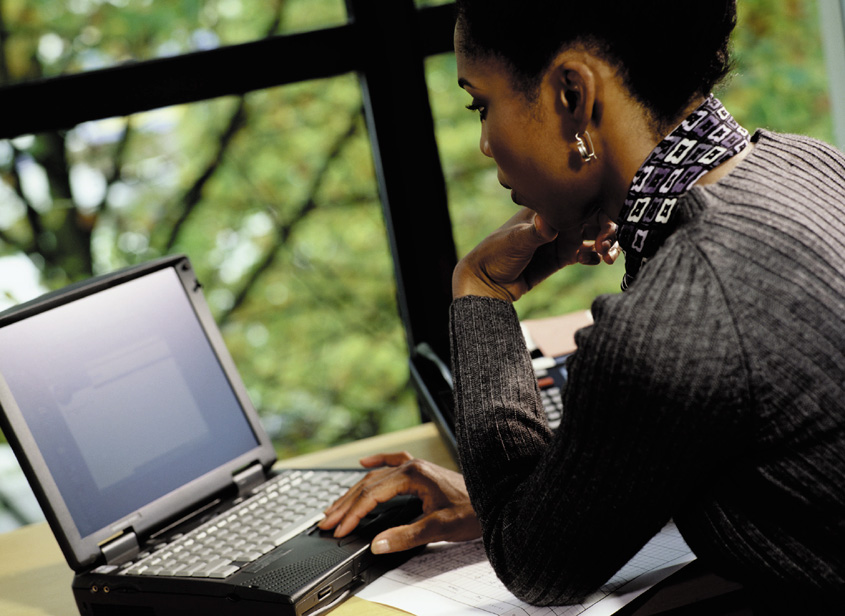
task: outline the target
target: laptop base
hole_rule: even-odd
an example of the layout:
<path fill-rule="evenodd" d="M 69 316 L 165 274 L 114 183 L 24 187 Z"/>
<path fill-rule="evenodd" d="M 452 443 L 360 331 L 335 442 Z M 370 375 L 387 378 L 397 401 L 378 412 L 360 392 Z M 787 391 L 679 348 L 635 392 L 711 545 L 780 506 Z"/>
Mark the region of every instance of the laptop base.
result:
<path fill-rule="evenodd" d="M 74 576 L 72 590 L 81 616 L 181 616 L 187 613 L 210 613 L 223 616 L 315 616 L 338 604 L 385 572 L 402 564 L 424 548 L 386 555 L 374 555 L 370 550 L 370 540 L 383 529 L 412 521 L 421 513 L 420 500 L 410 497 L 398 497 L 381 506 L 363 520 L 354 534 L 337 540 L 330 532 L 317 531 L 300 535 L 283 544 L 225 580 L 154 576 L 84 573 Z"/>

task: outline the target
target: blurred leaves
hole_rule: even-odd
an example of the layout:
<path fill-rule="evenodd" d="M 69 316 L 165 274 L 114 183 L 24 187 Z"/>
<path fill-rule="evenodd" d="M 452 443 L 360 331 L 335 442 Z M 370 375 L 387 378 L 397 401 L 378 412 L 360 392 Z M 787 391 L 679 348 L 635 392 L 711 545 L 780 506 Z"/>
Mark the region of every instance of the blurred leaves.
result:
<path fill-rule="evenodd" d="M 738 120 L 750 130 L 763 127 L 782 132 L 793 132 L 831 141 L 833 132 L 825 64 L 820 32 L 817 3 L 810 0 L 743 0 L 738 3 L 739 24 L 733 40 L 733 46 L 736 69 L 733 77 L 719 95 Z"/>
<path fill-rule="evenodd" d="M 0 274 L 0 303 L 27 300 L 34 270 L 43 290 L 171 252 L 188 253 L 204 285 L 206 295 L 253 400 L 283 456 L 411 425 L 420 419 L 408 381 L 404 333 L 397 314 L 393 273 L 361 107 L 361 92 L 354 74 L 80 125 L 61 132 L 0 141 L 0 266 L 25 255 L 34 266 Z M 175 0 L 0 0 L 0 80 L 9 83 L 252 40 L 271 34 L 336 25 L 346 21 L 342 0 Z M 719 95 L 748 129 L 764 126 L 831 139 L 824 68 L 814 2 L 743 0 L 735 47 L 738 75 Z M 513 213 L 513 205 L 496 180 L 495 166 L 478 152 L 478 118 L 464 109 L 466 95 L 457 88 L 453 56 L 430 57 L 426 65 L 441 157 L 446 172 L 455 237 L 461 255 Z M 565 269 L 519 303 L 523 318 L 588 308 L 595 294 L 617 292 L 622 265 Z M 268 66 L 295 59 L 267 58 Z M 238 66 L 220 66 L 221 72 L 238 70 Z M 419 0 L 420 6 L 443 2 Z"/>

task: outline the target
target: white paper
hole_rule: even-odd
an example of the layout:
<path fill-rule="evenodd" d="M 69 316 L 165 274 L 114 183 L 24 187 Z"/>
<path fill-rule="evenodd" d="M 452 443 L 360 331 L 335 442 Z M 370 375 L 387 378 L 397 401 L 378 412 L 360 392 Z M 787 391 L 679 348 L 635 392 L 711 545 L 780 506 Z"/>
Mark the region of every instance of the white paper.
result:
<path fill-rule="evenodd" d="M 417 616 L 476 616 L 490 614 L 501 616 L 610 616 L 641 593 L 695 558 L 671 522 L 601 589 L 581 604 L 550 607 L 535 607 L 521 601 L 506 589 L 493 572 L 480 541 L 464 543 L 441 543 L 432 545 L 400 567 L 389 572 L 357 593 L 361 598 L 401 609 Z"/>

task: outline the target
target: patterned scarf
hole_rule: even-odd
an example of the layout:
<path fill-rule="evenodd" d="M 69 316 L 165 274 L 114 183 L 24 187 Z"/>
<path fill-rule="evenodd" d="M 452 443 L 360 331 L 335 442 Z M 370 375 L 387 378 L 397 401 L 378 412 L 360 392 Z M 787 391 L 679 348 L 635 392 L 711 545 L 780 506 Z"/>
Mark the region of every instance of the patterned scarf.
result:
<path fill-rule="evenodd" d="M 680 198 L 705 174 L 743 150 L 749 143 L 749 132 L 739 125 L 718 99 L 711 96 L 653 150 L 635 175 L 618 220 L 617 239 L 626 256 L 626 272 L 622 282 L 622 289 L 627 290 L 643 264 L 654 255 L 675 228 L 676 206 Z"/>

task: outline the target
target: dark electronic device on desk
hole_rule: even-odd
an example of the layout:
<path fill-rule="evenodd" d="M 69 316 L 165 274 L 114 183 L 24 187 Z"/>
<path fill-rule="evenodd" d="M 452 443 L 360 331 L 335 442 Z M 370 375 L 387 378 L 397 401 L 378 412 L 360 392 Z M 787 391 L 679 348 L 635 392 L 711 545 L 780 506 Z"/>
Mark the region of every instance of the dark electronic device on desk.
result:
<path fill-rule="evenodd" d="M 275 450 L 258 417 L 202 295 L 201 287 L 186 257 L 170 257 L 74 285 L 0 314 L 0 420 L 70 567 L 76 572 L 71 586 L 81 615 L 88 616 L 139 614 L 176 615 L 191 613 L 238 615 L 313 616 L 323 613 L 387 570 L 413 555 L 373 556 L 369 540 L 383 528 L 409 522 L 421 513 L 418 499 L 393 500 L 364 520 L 355 533 L 339 540 L 316 529 L 324 509 L 365 473 L 360 470 L 274 470 Z"/>
<path fill-rule="evenodd" d="M 567 379 L 566 361 L 570 354 L 553 357 L 540 356 L 533 359 L 533 366 L 538 382 L 541 398 L 550 427 L 554 430 L 558 428 L 562 419 L 563 407 L 562 395 Z"/>
<path fill-rule="evenodd" d="M 412 379 L 423 402 L 430 419 L 437 425 L 442 437 L 450 449 L 453 456 L 457 460 L 457 447 L 455 435 L 455 423 L 452 374 L 449 366 L 426 343 L 417 346 L 410 363 Z M 542 401 L 551 427 L 555 429 L 559 426 L 563 412 L 562 394 L 567 379 L 566 360 L 572 353 L 565 353 L 551 357 L 543 355 L 532 339 L 527 327 L 523 324 L 523 330 L 532 359 L 532 364 L 537 377 Z"/>

